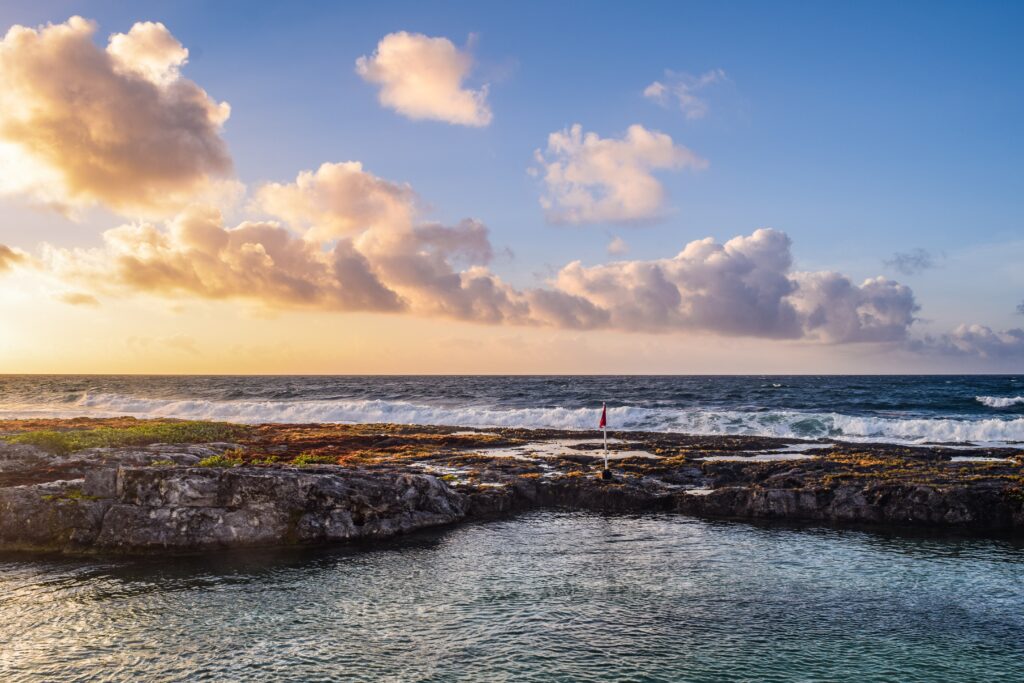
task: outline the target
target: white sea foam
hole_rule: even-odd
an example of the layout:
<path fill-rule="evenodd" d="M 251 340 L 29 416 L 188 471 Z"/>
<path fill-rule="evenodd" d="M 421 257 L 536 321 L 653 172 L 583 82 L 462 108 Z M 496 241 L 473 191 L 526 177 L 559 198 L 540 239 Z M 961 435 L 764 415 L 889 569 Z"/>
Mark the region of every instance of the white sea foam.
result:
<path fill-rule="evenodd" d="M 145 398 L 106 393 L 86 393 L 73 403 L 0 404 L 0 417 L 55 417 L 128 415 L 138 417 L 168 417 L 217 420 L 245 423 L 305 423 L 310 422 L 431 424 L 480 428 L 497 427 L 520 427 L 593 430 L 596 425 L 596 410 L 583 408 L 510 408 L 467 406 L 440 406 L 404 401 L 374 400 L 189 400 Z M 609 423 L 613 430 L 666 431 L 713 435 L 749 435 L 812 439 L 821 438 L 904 443 L 957 443 L 968 442 L 993 444 L 1024 443 L 1024 417 L 994 417 L 985 419 L 864 417 L 827 412 L 815 413 L 779 410 L 762 412 L 695 409 L 626 407 L 608 408 Z"/>
<path fill-rule="evenodd" d="M 1024 396 L 1009 397 L 977 396 L 976 400 L 986 406 L 994 408 L 1006 408 L 1024 404 Z"/>

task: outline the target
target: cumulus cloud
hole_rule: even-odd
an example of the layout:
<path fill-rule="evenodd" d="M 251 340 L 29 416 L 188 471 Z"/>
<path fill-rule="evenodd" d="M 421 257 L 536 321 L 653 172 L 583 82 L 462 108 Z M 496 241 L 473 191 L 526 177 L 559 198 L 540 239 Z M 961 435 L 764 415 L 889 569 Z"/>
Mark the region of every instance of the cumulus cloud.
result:
<path fill-rule="evenodd" d="M 881 277 L 857 285 L 837 272 L 793 272 L 790 239 L 783 233 L 766 228 L 720 243 L 711 238 L 690 242 L 675 257 L 650 260 L 627 260 L 589 267 L 576 260 L 562 268 L 545 286 L 519 289 L 487 269 L 494 252 L 485 224 L 469 218 L 451 226 L 420 219 L 419 200 L 410 188 L 377 177 L 353 161 L 301 173 L 293 182 L 265 186 L 255 195 L 258 208 L 285 221 L 248 221 L 229 227 L 215 208 L 192 207 L 163 224 L 132 223 L 106 231 L 102 248 L 76 250 L 48 248 L 43 261 L 84 296 L 141 293 L 176 298 L 186 295 L 202 298 L 250 300 L 278 309 L 309 308 L 338 311 L 405 312 L 492 324 L 510 324 L 650 332 L 696 331 L 722 335 L 814 340 L 827 343 L 886 342 L 904 339 L 917 307 L 911 289 Z"/>
<path fill-rule="evenodd" d="M 399 232 L 406 232 L 412 228 L 416 206 L 416 195 L 410 187 L 385 180 L 363 170 L 361 162 L 350 161 L 341 163 L 324 163 L 315 171 L 302 171 L 293 183 L 270 183 L 263 186 L 256 192 L 256 204 L 266 212 L 284 219 L 291 224 L 308 228 L 312 238 L 323 240 L 360 234 L 369 230 Z"/>
<path fill-rule="evenodd" d="M 710 86 L 728 80 L 725 71 L 721 69 L 713 69 L 698 76 L 670 71 L 666 71 L 666 78 L 661 81 L 654 81 L 644 89 L 643 93 L 645 97 L 664 106 L 675 106 L 689 119 L 701 119 L 708 113 L 708 102 L 698 94 Z"/>
<path fill-rule="evenodd" d="M 858 286 L 845 276 L 834 272 L 816 272 L 812 273 L 797 273 L 792 277 L 798 288 L 788 300 L 800 315 L 804 337 L 816 337 L 823 341 L 833 343 L 864 342 L 883 342 L 900 340 L 905 337 L 919 307 L 910 288 L 883 277 L 870 278 Z"/>
<path fill-rule="evenodd" d="M 610 326 L 622 329 L 648 331 L 694 330 L 729 335 L 777 338 L 804 338 L 833 343 L 898 340 L 904 338 L 917 307 L 910 289 L 883 279 L 869 280 L 859 286 L 837 272 L 793 273 L 789 239 L 784 233 L 762 228 L 747 236 L 736 237 L 722 244 L 710 238 L 691 242 L 673 258 L 647 261 L 627 261 L 589 267 L 574 261 L 559 272 L 555 281 L 557 289 L 589 301 L 608 313 Z"/>
<path fill-rule="evenodd" d="M 453 124 L 480 127 L 487 126 L 492 121 L 492 113 L 487 102 L 488 88 L 487 84 L 476 90 L 465 87 L 464 83 L 473 68 L 473 58 L 468 52 L 458 49 L 449 39 L 402 31 L 385 35 L 379 42 L 373 56 L 361 56 L 356 62 L 356 73 L 366 81 L 380 87 L 378 97 L 380 104 L 414 120 L 425 119 L 438 120 Z"/>
<path fill-rule="evenodd" d="M 935 267 L 936 263 L 935 256 L 930 252 L 921 248 L 917 248 L 904 252 L 900 252 L 894 253 L 892 257 L 884 261 L 885 266 L 905 275 L 914 275 L 929 269 Z"/>
<path fill-rule="evenodd" d="M 228 105 L 213 100 L 202 88 L 179 74 L 189 53 L 161 23 L 137 23 L 126 33 L 112 34 L 105 49 L 93 43 L 96 23 L 76 16 L 66 22 L 34 28 L 14 25 L 0 42 L 0 186 L 6 193 L 21 193 L 64 210 L 99 203 L 119 212 L 142 215 L 158 214 L 177 209 L 198 196 L 211 197 L 235 188 L 228 180 L 233 165 L 220 132 L 231 111 Z"/>
<path fill-rule="evenodd" d="M 418 221 L 417 198 L 410 188 L 377 178 L 354 162 L 323 165 L 318 171 L 301 172 L 294 182 L 264 186 L 256 195 L 256 205 L 284 221 L 247 221 L 233 227 L 225 225 L 219 210 L 193 206 L 164 224 L 132 223 L 105 232 L 103 248 L 79 250 L 49 248 L 45 260 L 65 279 L 106 295 L 139 292 L 171 297 L 185 294 L 210 299 L 246 299 L 274 308 L 314 308 L 342 311 L 404 311 L 488 322 L 525 321 L 528 308 L 525 298 L 485 268 L 493 254 L 486 226 L 469 218 L 453 226 Z"/>
<path fill-rule="evenodd" d="M 19 264 L 24 263 L 28 258 L 21 252 L 5 245 L 0 245 L 0 274 L 10 270 Z"/>
<path fill-rule="evenodd" d="M 124 225 L 105 232 L 103 248 L 83 250 L 50 249 L 46 255 L 53 268 L 67 279 L 103 293 L 140 292 L 175 297 L 183 294 L 212 299 L 251 299 L 276 307 L 316 307 L 340 310 L 398 310 L 403 308 L 396 294 L 382 285 L 370 271 L 366 259 L 355 250 L 350 240 L 341 239 L 327 251 L 273 222 L 245 222 L 232 228 L 226 227 L 218 210 L 192 207 L 162 227 L 147 223 Z"/>
<path fill-rule="evenodd" d="M 570 128 L 550 134 L 546 151 L 536 150 L 535 157 L 540 167 L 531 170 L 541 176 L 545 186 L 545 194 L 540 201 L 550 221 L 558 223 L 636 222 L 656 218 L 664 212 L 665 193 L 662 185 L 652 172 L 659 170 L 672 170 L 687 167 L 702 170 L 708 163 L 683 146 L 675 144 L 668 134 L 649 130 L 638 124 L 630 126 L 622 139 L 602 138 L 593 132 L 584 134 L 580 123 Z"/>

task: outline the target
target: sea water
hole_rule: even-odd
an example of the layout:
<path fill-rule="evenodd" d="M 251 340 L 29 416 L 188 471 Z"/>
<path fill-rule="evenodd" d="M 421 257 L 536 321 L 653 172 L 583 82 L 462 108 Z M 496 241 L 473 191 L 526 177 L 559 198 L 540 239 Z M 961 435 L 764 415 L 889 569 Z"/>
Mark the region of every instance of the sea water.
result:
<path fill-rule="evenodd" d="M 502 520 L 427 531 L 381 543 L 315 550 L 266 551 L 152 559 L 72 559 L 19 555 L 0 556 L 0 681 L 478 681 L 1024 681 L 1024 548 L 1019 540 L 905 536 L 815 527 L 770 527 L 655 514 L 637 516 L 539 512 Z M 989 442 L 1019 444 L 1024 440 L 1024 381 L 1019 377 L 202 377 L 0 376 L 0 417 L 133 415 L 260 422 L 398 422 L 474 426 L 594 428 L 601 401 L 608 401 L 611 428 L 905 442 Z"/>
<path fill-rule="evenodd" d="M 80 560 L 0 556 L 0 681 L 22 681 L 734 681 L 967 682 L 1024 680 L 1024 547 L 1009 540 L 897 536 L 849 530 L 768 527 L 656 514 L 642 516 L 539 512 L 508 519 L 424 532 L 386 542 L 332 550 L 249 553 L 153 560 Z"/>
<path fill-rule="evenodd" d="M 139 417 L 170 417 L 248 422 L 390 422 L 482 427 L 539 427 L 569 429 L 594 429 L 602 400 L 608 403 L 611 430 L 632 430 L 924 443 L 1024 444 L 1024 376 L 475 376 L 247 376 L 0 376 L 0 418 L 132 415 Z"/>

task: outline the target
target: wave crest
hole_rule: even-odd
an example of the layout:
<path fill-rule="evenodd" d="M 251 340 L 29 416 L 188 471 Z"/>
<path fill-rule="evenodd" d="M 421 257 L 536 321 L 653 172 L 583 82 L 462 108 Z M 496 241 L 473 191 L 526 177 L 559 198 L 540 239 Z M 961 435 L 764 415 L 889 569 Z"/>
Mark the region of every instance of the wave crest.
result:
<path fill-rule="evenodd" d="M 551 407 L 527 408 L 506 408 L 467 406 L 440 406 L 393 400 L 221 400 L 145 398 L 106 393 L 85 393 L 72 404 L 0 405 L 0 416 L 19 417 L 47 415 L 53 417 L 130 415 L 143 418 L 164 417 L 216 420 L 244 423 L 312 423 L 319 422 L 428 424 L 473 427 L 511 427 L 569 429 L 596 429 L 598 414 L 596 409 Z M 711 435 L 743 435 L 809 439 L 822 438 L 903 443 L 945 442 L 1024 443 L 1024 418 L 955 419 L 951 418 L 903 418 L 847 415 L 831 412 L 707 410 L 703 409 L 647 408 L 629 406 L 608 408 L 609 424 L 614 430 L 672 432 Z"/>
<path fill-rule="evenodd" d="M 1009 397 L 977 396 L 976 400 L 986 406 L 994 408 L 1006 408 L 1018 405 L 1024 405 L 1024 396 Z"/>

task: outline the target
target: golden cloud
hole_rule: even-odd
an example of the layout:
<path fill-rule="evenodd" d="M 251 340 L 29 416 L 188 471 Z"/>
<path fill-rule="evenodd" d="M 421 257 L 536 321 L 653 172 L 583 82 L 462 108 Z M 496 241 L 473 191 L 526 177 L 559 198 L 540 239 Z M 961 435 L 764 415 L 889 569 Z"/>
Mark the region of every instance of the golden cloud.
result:
<path fill-rule="evenodd" d="M 356 72 L 366 81 L 380 86 L 379 97 L 380 103 L 411 119 L 432 119 L 460 125 L 480 127 L 489 125 L 493 116 L 487 102 L 487 85 L 475 90 L 464 87 L 463 82 L 472 70 L 473 60 L 471 54 L 459 50 L 449 39 L 402 31 L 386 35 L 379 41 L 376 52 L 371 56 L 361 56 L 356 63 Z"/>
<path fill-rule="evenodd" d="M 93 42 L 97 24 L 75 15 L 65 23 L 32 28 L 16 25 L 0 41 L 0 158 L 4 163 L 0 178 L 0 190 L 21 193 L 58 207 L 71 208 L 99 203 L 124 214 L 151 215 L 176 210 L 199 196 L 210 197 L 230 187 L 231 160 L 220 132 L 231 111 L 227 104 L 214 101 L 202 88 L 179 74 L 189 53 L 161 23 L 137 23 L 128 33 L 112 35 L 105 50 Z"/>
<path fill-rule="evenodd" d="M 487 323 L 653 332 L 695 331 L 734 336 L 815 340 L 830 343 L 903 340 L 918 308 L 911 289 L 881 277 L 858 286 L 837 272 L 792 272 L 791 242 L 785 234 L 767 228 L 720 243 L 710 238 L 691 242 L 673 258 L 623 261 L 588 267 L 577 261 L 566 265 L 545 288 L 515 288 L 486 268 L 493 252 L 486 226 L 469 218 L 453 226 L 419 221 L 415 195 L 409 187 L 388 182 L 349 162 L 300 173 L 294 182 L 267 186 L 257 194 L 257 205 L 300 225 L 250 221 L 228 228 L 217 210 L 193 207 L 161 226 L 146 223 L 125 225 L 105 232 L 103 248 L 87 250 L 50 249 L 45 260 L 64 280 L 106 295 L 139 292 L 169 297 L 251 300 L 273 308 L 314 308 L 337 311 L 405 312 Z"/>

